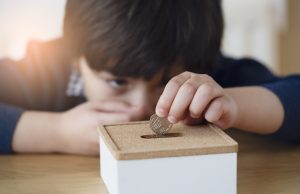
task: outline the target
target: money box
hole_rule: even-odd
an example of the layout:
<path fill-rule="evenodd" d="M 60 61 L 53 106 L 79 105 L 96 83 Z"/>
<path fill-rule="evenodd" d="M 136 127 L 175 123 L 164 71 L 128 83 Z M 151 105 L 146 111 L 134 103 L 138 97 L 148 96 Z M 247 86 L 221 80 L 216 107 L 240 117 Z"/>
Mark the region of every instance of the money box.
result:
<path fill-rule="evenodd" d="M 154 135 L 147 121 L 141 122 L 134 122 L 116 125 L 104 125 L 99 128 L 100 138 L 100 174 L 105 185 L 110 194 L 180 194 L 184 193 L 193 194 L 235 194 L 237 189 L 237 154 L 238 144 L 220 129 L 212 125 L 188 126 L 181 124 L 174 125 L 170 132 L 163 136 Z"/>

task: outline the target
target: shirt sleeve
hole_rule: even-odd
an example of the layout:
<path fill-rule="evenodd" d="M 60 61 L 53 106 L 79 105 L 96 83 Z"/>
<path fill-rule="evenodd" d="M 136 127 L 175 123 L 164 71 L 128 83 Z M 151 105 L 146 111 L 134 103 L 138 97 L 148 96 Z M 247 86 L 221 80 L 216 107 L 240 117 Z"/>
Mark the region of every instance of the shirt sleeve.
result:
<path fill-rule="evenodd" d="M 263 84 L 262 86 L 267 88 L 277 95 L 281 102 L 284 108 L 284 120 L 282 125 L 279 129 L 273 136 L 296 143 L 300 143 L 300 129 L 299 125 L 300 107 L 300 75 L 287 76 L 289 77 L 282 78 L 275 82 Z"/>
<path fill-rule="evenodd" d="M 19 119 L 23 111 L 21 108 L 16 107 L 3 104 L 0 103 L 0 154 L 8 154 L 13 152 L 12 147 L 12 140 L 14 132 L 14 130 Z"/>
<path fill-rule="evenodd" d="M 213 75 L 217 82 L 224 87 L 251 86 L 261 86 L 266 88 L 275 94 L 280 100 L 283 106 L 284 110 L 284 120 L 280 128 L 273 134 L 271 136 L 287 141 L 295 143 L 300 143 L 300 129 L 299 125 L 300 107 L 300 75 L 293 75 L 282 77 L 274 75 L 271 71 L 260 63 L 254 60 L 245 58 L 246 59 L 235 60 L 237 59 L 227 58 L 222 56 L 218 61 L 218 64 L 216 70 Z"/>

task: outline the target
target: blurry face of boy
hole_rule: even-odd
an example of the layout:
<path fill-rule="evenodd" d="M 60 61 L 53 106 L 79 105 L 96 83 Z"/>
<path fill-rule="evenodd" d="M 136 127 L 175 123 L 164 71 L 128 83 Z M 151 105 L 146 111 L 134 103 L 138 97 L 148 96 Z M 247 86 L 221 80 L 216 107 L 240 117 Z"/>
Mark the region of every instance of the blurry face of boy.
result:
<path fill-rule="evenodd" d="M 84 90 L 87 100 L 92 101 L 98 101 L 103 103 L 108 102 L 118 102 L 124 103 L 127 105 L 137 107 L 142 113 L 144 119 L 148 117 L 154 113 L 155 107 L 159 97 L 163 91 L 164 85 L 161 84 L 162 72 L 153 77 L 151 80 L 147 81 L 141 78 L 117 77 L 110 73 L 106 71 L 95 71 L 91 69 L 83 58 L 79 62 L 81 72 L 84 82 Z"/>

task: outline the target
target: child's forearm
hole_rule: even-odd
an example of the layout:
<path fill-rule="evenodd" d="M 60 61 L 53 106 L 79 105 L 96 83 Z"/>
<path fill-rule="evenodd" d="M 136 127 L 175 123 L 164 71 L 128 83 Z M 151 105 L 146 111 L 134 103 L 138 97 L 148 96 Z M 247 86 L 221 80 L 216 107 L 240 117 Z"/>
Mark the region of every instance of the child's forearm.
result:
<path fill-rule="evenodd" d="M 19 121 L 15 130 L 13 138 L 12 147 L 15 152 L 24 152 L 28 153 L 33 152 L 53 152 L 57 151 L 59 139 L 58 131 L 59 132 L 60 117 L 60 113 L 41 112 L 31 111 L 25 111 L 22 115 Z"/>
<path fill-rule="evenodd" d="M 284 109 L 280 101 L 277 96 L 270 91 L 262 87 L 238 87 L 236 88 L 231 88 L 225 89 L 225 92 L 232 97 L 237 104 L 238 110 L 238 115 L 236 120 L 232 126 L 246 131 L 264 134 L 272 133 L 279 129 L 283 121 L 284 117 Z"/>

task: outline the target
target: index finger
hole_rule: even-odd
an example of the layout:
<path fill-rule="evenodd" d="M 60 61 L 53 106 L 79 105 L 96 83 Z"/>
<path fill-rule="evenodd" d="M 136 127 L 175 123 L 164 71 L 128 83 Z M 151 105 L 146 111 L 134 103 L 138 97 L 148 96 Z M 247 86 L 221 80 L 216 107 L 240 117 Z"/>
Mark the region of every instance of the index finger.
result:
<path fill-rule="evenodd" d="M 167 84 L 163 92 L 158 101 L 155 112 L 160 117 L 164 117 L 168 116 L 169 111 L 172 104 L 180 87 L 184 83 L 190 78 L 191 74 L 190 72 L 184 72 L 172 78 Z"/>

